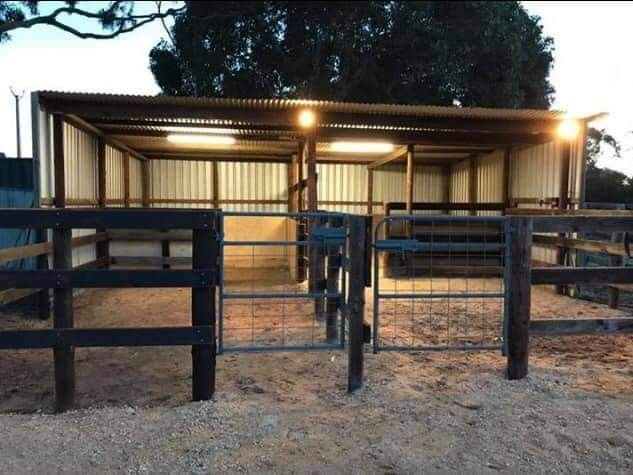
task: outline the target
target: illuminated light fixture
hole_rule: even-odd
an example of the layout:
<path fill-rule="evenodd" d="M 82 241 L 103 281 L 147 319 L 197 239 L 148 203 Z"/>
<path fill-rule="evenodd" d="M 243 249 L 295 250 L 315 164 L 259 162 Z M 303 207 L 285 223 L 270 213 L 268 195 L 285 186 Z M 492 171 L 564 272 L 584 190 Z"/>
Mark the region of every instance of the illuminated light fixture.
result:
<path fill-rule="evenodd" d="M 200 144 L 223 145 L 232 145 L 236 143 L 236 139 L 234 137 L 225 135 L 213 135 L 191 134 L 171 134 L 166 137 L 169 142 L 181 144 Z"/>
<path fill-rule="evenodd" d="M 394 146 L 392 143 L 384 142 L 353 142 L 341 141 L 339 142 L 332 142 L 330 145 L 330 151 L 342 153 L 388 153 L 394 151 Z"/>
<path fill-rule="evenodd" d="M 298 122 L 300 126 L 305 129 L 311 128 L 316 125 L 316 115 L 313 111 L 308 109 L 303 109 L 305 110 L 300 111 L 298 117 Z"/>
<path fill-rule="evenodd" d="M 227 135 L 235 133 L 237 129 L 231 128 L 202 127 L 175 126 L 161 126 L 162 131 L 173 133 L 194 134 L 220 134 Z"/>
<path fill-rule="evenodd" d="M 580 126 L 577 120 L 571 119 L 565 119 L 559 124 L 557 131 L 559 137 L 565 140 L 571 140 L 575 139 L 578 135 L 580 131 Z"/>

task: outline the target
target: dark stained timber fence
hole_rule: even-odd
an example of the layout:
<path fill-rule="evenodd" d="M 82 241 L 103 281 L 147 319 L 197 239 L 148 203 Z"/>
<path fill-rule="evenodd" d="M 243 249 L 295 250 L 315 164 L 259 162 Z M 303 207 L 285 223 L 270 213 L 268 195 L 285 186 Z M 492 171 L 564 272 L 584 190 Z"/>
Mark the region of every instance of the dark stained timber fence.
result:
<path fill-rule="evenodd" d="M 192 346 L 192 400 L 209 400 L 214 391 L 215 381 L 216 337 L 215 333 L 216 317 L 215 290 L 219 274 L 218 265 L 220 212 L 212 210 L 196 211 L 187 210 L 49 209 L 0 209 L 0 228 L 53 229 L 53 269 L 28 271 L 0 271 L 0 288 L 20 288 L 53 289 L 54 303 L 53 329 L 40 330 L 13 330 L 0 332 L 0 349 L 21 349 L 52 348 L 54 352 L 55 378 L 55 407 L 57 411 L 63 411 L 73 406 L 75 391 L 74 347 L 104 346 L 166 346 L 181 345 Z M 193 231 L 193 247 L 192 270 L 89 270 L 72 268 L 72 229 L 181 229 Z M 75 329 L 73 318 L 73 288 L 113 288 L 118 287 L 184 287 L 192 289 L 192 326 L 184 327 Z"/>

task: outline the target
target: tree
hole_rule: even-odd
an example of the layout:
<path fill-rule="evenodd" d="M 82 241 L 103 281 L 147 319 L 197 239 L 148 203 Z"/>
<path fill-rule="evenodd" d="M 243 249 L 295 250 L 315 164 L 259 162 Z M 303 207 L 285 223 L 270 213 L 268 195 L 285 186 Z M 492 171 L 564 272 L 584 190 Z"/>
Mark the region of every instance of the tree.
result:
<path fill-rule="evenodd" d="M 475 106 L 548 108 L 553 90 L 547 79 L 552 62 L 552 39 L 544 37 L 538 17 L 530 16 L 518 2 L 449 2 L 433 1 L 411 2 L 204 2 L 186 1 L 186 11 L 177 16 L 171 32 L 171 42 L 162 40 L 150 53 L 150 67 L 163 92 L 170 95 L 310 98 L 361 101 Z"/>
<path fill-rule="evenodd" d="M 592 202 L 633 203 L 633 179 L 622 173 L 612 169 L 598 167 L 596 162 L 606 145 L 612 149 L 619 158 L 621 149 L 619 142 L 612 136 L 603 129 L 589 128 L 587 132 L 587 157 L 586 194 L 585 201 Z"/>
<path fill-rule="evenodd" d="M 82 39 L 110 39 L 125 33 L 130 32 L 146 24 L 158 19 L 162 21 L 183 11 L 185 7 L 171 8 L 162 11 L 162 1 L 155 2 L 155 11 L 144 14 L 134 14 L 135 1 L 111 1 L 107 7 L 94 11 L 78 7 L 79 1 L 66 1 L 64 6 L 55 9 L 49 14 L 39 14 L 39 7 L 42 2 L 30 0 L 17 2 L 0 1 L 0 43 L 10 39 L 9 31 L 28 28 L 38 25 L 46 25 L 53 26 Z M 104 32 L 85 31 L 73 26 L 68 20 L 73 17 L 97 21 Z"/>

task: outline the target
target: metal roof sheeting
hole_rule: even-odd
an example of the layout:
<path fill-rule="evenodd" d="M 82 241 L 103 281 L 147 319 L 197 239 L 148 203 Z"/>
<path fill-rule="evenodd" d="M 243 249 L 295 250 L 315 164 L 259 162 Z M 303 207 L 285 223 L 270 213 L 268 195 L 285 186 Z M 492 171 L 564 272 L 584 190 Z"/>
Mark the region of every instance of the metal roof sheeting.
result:
<path fill-rule="evenodd" d="M 293 110 L 309 108 L 324 112 L 334 112 L 385 115 L 400 115 L 435 118 L 503 119 L 508 120 L 559 120 L 567 116 L 566 112 L 561 111 L 530 109 L 515 109 L 443 106 L 347 102 L 298 99 L 277 99 L 217 98 L 173 96 L 154 96 L 48 91 L 38 91 L 41 100 L 57 100 L 111 104 L 170 106 L 184 106 L 196 108 L 214 107 L 219 108 L 274 110 Z"/>

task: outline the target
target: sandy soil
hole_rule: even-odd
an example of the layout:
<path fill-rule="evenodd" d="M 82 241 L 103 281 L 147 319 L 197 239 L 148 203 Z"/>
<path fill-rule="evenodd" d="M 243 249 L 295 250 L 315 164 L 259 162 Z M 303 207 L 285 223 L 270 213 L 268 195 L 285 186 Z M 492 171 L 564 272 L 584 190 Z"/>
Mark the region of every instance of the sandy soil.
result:
<path fill-rule="evenodd" d="M 218 390 L 212 403 L 189 403 L 191 372 L 189 348 L 77 349 L 77 410 L 61 415 L 50 415 L 53 399 L 52 351 L 7 351 L 0 353 L 0 428 L 0 472 L 85 471 L 184 472 L 230 471 L 323 473 L 506 472 L 633 472 L 633 336 L 615 337 L 533 338 L 529 378 L 512 383 L 503 378 L 504 360 L 498 352 L 428 353 L 366 353 L 366 384 L 360 394 L 346 395 L 346 354 L 341 351 L 302 353 L 225 354 L 218 359 Z M 75 302 L 77 326 L 88 327 L 189 324 L 190 318 L 189 290 L 143 289 L 86 290 Z M 533 289 L 533 318 L 560 316 L 600 317 L 622 315 L 604 306 L 557 296 L 545 287 Z M 0 320 L 1 328 L 42 327 L 51 323 L 5 314 Z"/>

